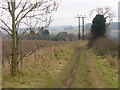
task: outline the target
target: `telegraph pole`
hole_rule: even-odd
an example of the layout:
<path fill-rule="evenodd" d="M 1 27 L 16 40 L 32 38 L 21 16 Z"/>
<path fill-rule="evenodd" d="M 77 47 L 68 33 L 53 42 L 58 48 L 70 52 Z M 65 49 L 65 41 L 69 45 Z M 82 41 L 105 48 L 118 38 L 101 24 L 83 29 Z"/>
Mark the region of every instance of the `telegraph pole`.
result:
<path fill-rule="evenodd" d="M 82 35 L 82 40 L 84 40 L 84 18 L 86 17 L 81 17 L 82 19 L 82 30 L 83 28 Z"/>
<path fill-rule="evenodd" d="M 84 33 L 84 21 L 86 17 L 84 16 L 86 15 L 82 16 L 82 14 L 80 18 L 82 18 L 82 39 L 83 41 L 85 36 Z"/>
<path fill-rule="evenodd" d="M 78 18 L 78 39 L 80 40 L 81 39 L 80 32 L 80 19 L 81 17 L 79 15 L 75 18 Z"/>
<path fill-rule="evenodd" d="M 83 17 L 81 14 L 81 17 L 78 15 L 76 18 L 78 18 L 78 39 L 80 40 L 81 39 L 80 30 L 80 17 L 81 19 L 82 17 L 82 40 L 84 40 L 84 26 L 85 14 Z"/>

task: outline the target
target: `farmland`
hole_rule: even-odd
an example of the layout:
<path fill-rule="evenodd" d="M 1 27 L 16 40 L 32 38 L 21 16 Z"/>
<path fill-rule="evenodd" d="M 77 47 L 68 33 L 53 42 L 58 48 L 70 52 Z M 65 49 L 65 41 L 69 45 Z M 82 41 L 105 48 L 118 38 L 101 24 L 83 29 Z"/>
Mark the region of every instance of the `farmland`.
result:
<path fill-rule="evenodd" d="M 87 48 L 87 41 L 77 41 L 67 42 L 61 41 L 57 42 L 51 41 L 33 41 L 35 40 L 22 41 L 21 44 L 20 48 L 21 48 L 19 52 L 22 52 L 22 54 L 25 54 L 35 50 L 37 51 L 32 53 L 26 57 L 23 58 L 22 62 L 20 62 L 19 67 L 19 72 L 18 72 L 16 77 L 11 78 L 10 74 L 8 58 L 6 56 L 10 54 L 10 50 L 6 49 L 10 47 L 10 40 L 3 40 L 3 48 L 4 57 L 3 55 L 4 60 L 3 65 L 3 87 L 6 88 L 71 88 L 98 88 L 117 88 L 118 86 L 118 73 L 117 69 L 118 70 L 117 66 L 114 67 L 110 66 L 109 62 L 108 62 L 107 58 L 101 58 L 103 57 L 97 55 L 94 51 Z"/>
<path fill-rule="evenodd" d="M 43 41 L 39 41 L 37 42 L 44 46 L 42 46 L 41 45 L 39 49 L 37 49 L 36 54 L 36 62 L 35 59 L 34 53 L 29 56 L 25 58 L 24 59 L 22 66 L 20 66 L 20 70 L 22 70 L 18 73 L 18 77 L 13 78 L 11 79 L 9 75 L 9 65 L 6 59 L 5 63 L 4 61 L 3 74 L 3 87 L 40 87 L 50 87 L 52 81 L 58 77 L 59 73 L 61 73 L 63 68 L 65 67 L 68 62 L 69 55 L 71 55 L 73 51 L 74 46 L 75 44 L 78 45 L 78 42 L 74 42 L 74 44 L 70 42 L 59 42 Z M 23 49 L 25 53 L 26 52 L 30 52 L 28 50 L 29 48 L 24 46 L 26 45 L 25 44 L 21 47 L 23 47 L 23 46 L 28 49 Z M 27 41 L 32 44 L 27 45 L 31 47 L 30 48 L 33 48 L 32 43 L 34 43 L 34 41 Z M 33 80 L 33 85 L 28 85 L 32 82 Z M 39 85 L 40 83 L 44 85 Z M 7 41 L 3 42 L 4 43 Z M 30 49 L 32 50 L 34 49 Z M 38 85 L 37 83 L 38 81 Z M 34 78 L 35 77 L 37 78 Z M 41 79 L 38 79 L 39 78 Z M 34 85 L 35 83 L 35 86 Z"/>
<path fill-rule="evenodd" d="M 64 45 L 68 43 L 69 42 L 64 42 L 60 41 L 62 42 L 47 41 L 43 41 L 35 40 L 36 41 L 32 40 L 24 40 L 20 43 L 19 48 L 19 54 L 22 53 L 23 55 L 32 52 L 30 51 L 34 51 L 34 50 L 48 47 L 52 47 L 51 48 L 55 46 Z M 2 55 L 4 61 L 9 55 L 10 57 L 11 51 L 11 40 L 2 40 L 3 43 L 2 44 L 3 52 L 2 50 L 3 55 L 2 53 L 3 57 Z"/>
<path fill-rule="evenodd" d="M 120 22 L 116 21 L 119 15 L 116 15 L 118 11 L 117 8 L 120 8 L 117 1 L 112 0 L 107 3 L 101 0 L 98 2 L 92 2 L 88 0 L 84 2 L 81 0 L 35 0 L 1 0 L 0 3 L 0 77 L 0 88 L 6 89 L 26 89 L 33 88 L 37 89 L 42 88 L 58 88 L 62 89 L 71 88 L 95 88 L 116 89 L 120 87 L 118 83 L 120 81 L 118 77 L 119 73 L 118 67 L 120 56 L 118 55 L 120 43 L 116 41 L 119 39 L 118 34 L 119 23 Z"/>

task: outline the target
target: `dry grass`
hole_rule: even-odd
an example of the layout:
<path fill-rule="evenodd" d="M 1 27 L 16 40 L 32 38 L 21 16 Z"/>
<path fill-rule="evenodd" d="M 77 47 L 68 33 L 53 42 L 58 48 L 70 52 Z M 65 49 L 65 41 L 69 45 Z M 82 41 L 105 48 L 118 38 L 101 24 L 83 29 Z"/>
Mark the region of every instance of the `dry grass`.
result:
<path fill-rule="evenodd" d="M 64 45 L 68 43 L 69 42 L 60 41 L 62 42 L 49 41 L 45 41 L 35 40 L 37 41 L 33 40 L 23 40 L 20 44 L 19 48 L 19 52 L 18 53 L 20 57 L 21 53 L 23 55 L 28 54 L 28 53 L 37 49 L 48 48 L 46 47 L 51 47 L 51 48 L 55 46 Z M 12 49 L 11 44 L 11 40 L 2 40 L 2 58 L 3 64 L 4 66 L 4 61 L 10 59 L 11 59 L 11 47 Z"/>
<path fill-rule="evenodd" d="M 110 65 L 114 67 L 117 67 L 118 65 L 117 66 L 118 62 L 118 58 L 117 60 L 118 56 L 118 44 L 119 46 L 118 42 L 111 40 L 107 38 L 100 38 L 95 41 L 89 43 L 93 44 L 92 45 L 92 48 L 91 46 L 92 50 L 94 50 L 97 55 L 103 57 L 103 58 L 107 58 Z"/>
<path fill-rule="evenodd" d="M 106 57 L 107 57 L 108 54 L 112 56 L 113 57 L 118 57 L 118 43 L 112 40 L 105 38 L 100 38 L 95 41 L 93 46 L 92 49 L 95 50 L 96 53 L 101 56 Z"/>
<path fill-rule="evenodd" d="M 108 55 L 107 59 L 110 65 L 114 67 L 117 67 L 118 65 L 118 60 L 114 58 L 110 55 Z"/>
<path fill-rule="evenodd" d="M 22 66 L 20 62 L 19 71 L 19 72 L 17 76 L 18 77 L 12 78 L 10 76 L 9 68 L 5 66 L 9 63 L 6 62 L 4 67 L 3 68 L 3 87 L 8 88 L 8 87 L 13 88 L 39 88 L 50 87 L 52 86 L 54 81 L 59 77 L 60 73 L 62 73 L 69 60 L 69 57 L 73 51 L 75 46 L 79 45 L 79 43 L 77 42 L 54 42 L 49 45 L 50 42 L 48 41 L 45 43 L 50 46 L 44 47 L 46 46 L 39 48 L 41 49 L 37 49 L 36 54 L 36 62 L 35 59 L 35 53 L 27 57 L 23 58 Z"/>

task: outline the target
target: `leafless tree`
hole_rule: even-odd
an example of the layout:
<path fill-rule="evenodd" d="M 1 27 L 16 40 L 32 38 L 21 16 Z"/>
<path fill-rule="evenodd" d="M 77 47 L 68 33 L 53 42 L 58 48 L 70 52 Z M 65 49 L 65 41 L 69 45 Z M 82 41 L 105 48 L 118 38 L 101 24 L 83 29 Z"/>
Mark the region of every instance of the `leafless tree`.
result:
<path fill-rule="evenodd" d="M 100 7 L 92 10 L 90 13 L 91 16 L 95 11 L 97 14 L 105 15 L 104 16 L 106 19 L 108 24 L 110 24 L 111 21 L 112 23 L 113 17 L 115 17 L 114 13 L 111 8 L 107 6 L 107 7 L 100 8 Z"/>
<path fill-rule="evenodd" d="M 18 58 L 19 52 L 18 54 L 19 47 L 21 40 L 21 36 L 17 35 L 20 33 L 18 31 L 20 27 L 29 27 L 30 25 L 30 23 L 35 23 L 36 19 L 39 20 L 39 23 L 36 24 L 38 25 L 42 24 L 41 23 L 46 26 L 48 26 L 52 20 L 50 16 L 51 16 L 51 12 L 56 11 L 58 6 L 59 1 L 57 0 L 30 0 L 32 1 L 28 0 L 4 0 L 0 2 L 0 28 L 5 31 L 10 35 L 11 35 L 12 39 L 12 45 L 11 49 L 12 47 L 11 53 L 12 57 L 11 64 L 11 76 L 16 76 L 17 71 L 18 63 L 22 57 L 20 59 Z M 28 31 L 27 30 L 25 31 L 24 32 L 24 33 Z M 22 56 L 26 56 L 28 55 L 24 55 Z"/>

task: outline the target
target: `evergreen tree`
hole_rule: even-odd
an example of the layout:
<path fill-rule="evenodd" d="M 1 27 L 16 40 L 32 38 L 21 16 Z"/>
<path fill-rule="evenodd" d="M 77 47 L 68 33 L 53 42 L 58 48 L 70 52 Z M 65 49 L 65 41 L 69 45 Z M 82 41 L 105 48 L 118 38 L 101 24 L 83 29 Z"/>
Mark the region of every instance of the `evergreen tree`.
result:
<path fill-rule="evenodd" d="M 106 30 L 106 20 L 103 15 L 99 14 L 97 14 L 93 20 L 92 23 L 91 30 L 92 40 L 94 40 L 100 37 L 101 37 L 105 36 Z"/>

